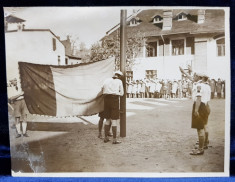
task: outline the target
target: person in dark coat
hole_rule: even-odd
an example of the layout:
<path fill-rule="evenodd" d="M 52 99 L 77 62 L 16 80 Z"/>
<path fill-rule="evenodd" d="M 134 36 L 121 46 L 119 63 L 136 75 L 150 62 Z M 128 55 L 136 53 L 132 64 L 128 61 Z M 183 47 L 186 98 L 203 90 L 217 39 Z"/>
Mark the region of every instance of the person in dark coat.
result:
<path fill-rule="evenodd" d="M 189 154 L 194 155 L 200 155 L 204 154 L 204 147 L 205 141 L 204 132 L 204 128 L 207 123 L 208 119 L 208 113 L 207 108 L 205 104 L 206 103 L 201 102 L 201 96 L 202 96 L 200 92 L 199 91 L 196 95 L 197 98 L 193 105 L 192 116 L 192 122 L 191 127 L 195 129 L 197 129 L 199 140 L 199 148 L 196 150 L 194 150 Z"/>

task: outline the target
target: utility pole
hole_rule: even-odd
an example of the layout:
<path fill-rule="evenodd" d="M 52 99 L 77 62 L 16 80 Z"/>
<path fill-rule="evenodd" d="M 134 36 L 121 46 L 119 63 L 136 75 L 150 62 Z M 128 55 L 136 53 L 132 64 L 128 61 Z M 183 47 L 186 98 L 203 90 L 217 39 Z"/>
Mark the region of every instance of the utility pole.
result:
<path fill-rule="evenodd" d="M 126 137 L 126 44 L 127 46 L 126 39 L 127 35 L 126 34 L 126 22 L 127 10 L 121 10 L 120 23 L 120 70 L 122 71 L 123 75 L 123 82 L 124 94 L 120 99 L 120 136 L 122 137 Z"/>

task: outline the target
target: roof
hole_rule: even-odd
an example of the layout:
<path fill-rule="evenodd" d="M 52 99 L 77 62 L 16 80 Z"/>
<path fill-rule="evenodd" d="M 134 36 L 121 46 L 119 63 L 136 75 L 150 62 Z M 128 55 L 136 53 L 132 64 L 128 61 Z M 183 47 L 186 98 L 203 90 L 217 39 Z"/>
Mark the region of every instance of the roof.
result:
<path fill-rule="evenodd" d="M 25 20 L 24 20 L 15 16 L 11 15 L 10 15 L 5 18 L 8 23 L 19 23 L 27 21 Z"/>
<path fill-rule="evenodd" d="M 41 31 L 45 31 L 49 32 L 53 35 L 56 37 L 54 38 L 56 38 L 62 43 L 60 39 L 57 37 L 59 36 L 57 36 L 49 29 L 22 29 L 22 31 L 29 32 Z M 11 31 L 6 31 L 6 33 L 15 32 L 19 31 L 17 30 L 9 30 Z"/>
<path fill-rule="evenodd" d="M 154 24 L 152 22 L 153 17 L 157 15 L 162 16 L 163 16 L 163 10 L 155 9 L 151 9 L 149 10 L 144 10 L 140 11 L 137 15 L 142 21 L 139 25 L 135 26 L 127 26 L 127 33 L 130 34 L 135 34 L 136 32 L 140 32 L 145 34 L 145 36 L 155 36 L 166 35 L 184 33 L 188 33 L 192 34 L 201 33 L 224 32 L 224 26 L 225 28 L 224 21 L 224 10 L 214 9 L 209 9 L 205 10 L 205 19 L 204 23 L 198 24 L 197 21 L 197 14 L 198 10 L 196 9 L 182 9 L 184 10 L 176 9 L 172 10 L 172 26 L 171 30 L 163 30 L 162 27 L 162 23 Z M 187 14 L 187 20 L 181 21 L 179 21 L 175 18 L 182 12 L 186 14 Z"/>
<path fill-rule="evenodd" d="M 69 55 L 65 55 L 68 56 L 70 58 L 74 59 L 81 60 L 81 58 L 76 56 Z"/>

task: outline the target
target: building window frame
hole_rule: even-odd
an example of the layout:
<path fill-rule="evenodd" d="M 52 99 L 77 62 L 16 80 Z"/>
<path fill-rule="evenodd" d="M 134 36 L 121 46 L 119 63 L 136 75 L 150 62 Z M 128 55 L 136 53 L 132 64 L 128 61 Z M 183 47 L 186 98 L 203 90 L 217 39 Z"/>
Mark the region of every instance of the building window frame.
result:
<path fill-rule="evenodd" d="M 156 15 L 153 19 L 153 24 L 158 23 L 162 23 L 163 22 L 163 18 L 159 15 Z"/>
<path fill-rule="evenodd" d="M 129 26 L 136 26 L 140 24 L 140 19 L 137 17 L 133 17 L 129 22 Z"/>
<path fill-rule="evenodd" d="M 147 59 L 149 57 L 157 57 L 158 55 L 158 40 L 154 40 L 156 41 L 152 41 L 146 42 L 146 55 Z M 153 52 L 152 50 L 153 54 L 151 55 L 148 54 L 148 48 L 153 48 Z M 151 44 L 155 43 L 157 45 L 155 47 L 151 45 L 148 44 L 151 43 L 149 44 L 153 43 Z"/>
<path fill-rule="evenodd" d="M 182 21 L 187 20 L 187 14 L 183 12 L 182 11 L 179 15 L 178 13 L 178 19 L 177 17 L 178 21 Z"/>
<path fill-rule="evenodd" d="M 177 38 L 171 38 L 170 41 L 170 56 L 181 56 L 186 55 L 186 37 L 179 37 Z M 184 47 L 183 54 L 179 54 L 175 55 L 171 53 L 174 53 L 172 52 L 173 50 L 172 41 L 176 41 L 174 40 L 184 40 L 184 44 L 183 49 Z"/>
<path fill-rule="evenodd" d="M 216 55 L 218 57 L 224 57 L 225 55 L 225 37 L 221 37 L 221 38 L 216 39 Z M 220 40 L 224 40 L 224 43 L 217 43 L 217 41 L 219 41 Z"/>
<path fill-rule="evenodd" d="M 157 70 L 145 70 L 145 78 L 149 79 L 153 79 L 157 78 Z"/>

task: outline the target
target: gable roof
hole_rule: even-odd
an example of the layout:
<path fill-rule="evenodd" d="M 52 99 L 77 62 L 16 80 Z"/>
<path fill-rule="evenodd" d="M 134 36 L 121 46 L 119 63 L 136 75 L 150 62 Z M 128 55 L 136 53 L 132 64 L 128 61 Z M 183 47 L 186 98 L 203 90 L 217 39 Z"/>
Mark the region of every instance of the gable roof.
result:
<path fill-rule="evenodd" d="M 5 18 L 8 23 L 19 23 L 27 21 L 25 20 L 24 20 L 13 15 L 10 15 L 6 17 Z"/>
<path fill-rule="evenodd" d="M 204 23 L 200 24 L 197 23 L 197 15 L 198 9 L 183 9 L 185 10 L 176 9 L 172 10 L 172 26 L 171 30 L 163 30 L 162 27 L 162 23 L 155 25 L 151 23 L 152 19 L 153 16 L 156 15 L 163 16 L 163 10 L 155 9 L 152 9 L 148 10 L 143 10 L 139 12 L 136 16 L 139 17 L 142 22 L 139 25 L 131 27 L 127 26 L 127 33 L 130 34 L 135 34 L 136 32 L 140 32 L 145 34 L 145 36 L 156 36 L 174 34 L 185 33 L 189 33 L 193 34 L 198 33 L 224 32 L 225 25 L 224 24 L 224 10 L 214 9 L 209 9 L 205 10 L 205 19 Z M 177 21 L 173 19 L 177 16 L 177 15 L 181 13 L 182 12 L 187 13 L 187 20 L 181 21 Z"/>
<path fill-rule="evenodd" d="M 67 56 L 71 59 L 81 60 L 82 58 L 77 56 L 71 55 L 65 55 Z"/>
<path fill-rule="evenodd" d="M 58 36 L 57 36 L 49 29 L 22 29 L 22 32 L 38 32 L 36 31 L 43 32 L 50 32 L 57 40 L 58 38 L 58 42 L 59 41 L 62 43 Z M 6 33 L 18 32 L 18 30 L 7 30 Z"/>

